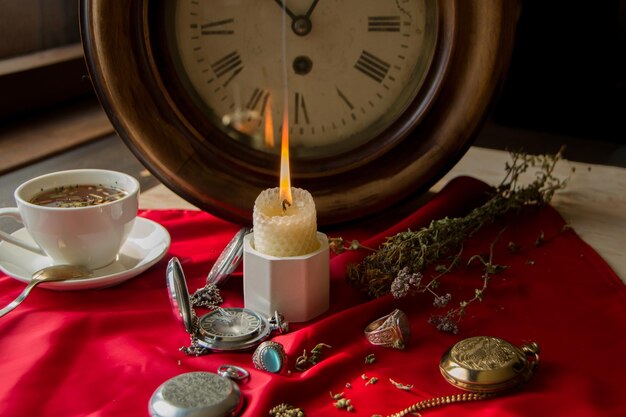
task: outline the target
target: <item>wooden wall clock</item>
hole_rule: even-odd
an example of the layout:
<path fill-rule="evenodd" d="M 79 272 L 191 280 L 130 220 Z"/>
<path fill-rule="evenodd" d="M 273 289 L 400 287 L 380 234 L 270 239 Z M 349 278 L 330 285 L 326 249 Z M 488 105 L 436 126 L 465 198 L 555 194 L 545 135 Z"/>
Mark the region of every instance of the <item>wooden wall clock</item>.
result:
<path fill-rule="evenodd" d="M 348 222 L 399 204 L 427 188 L 462 156 L 480 127 L 505 76 L 511 53 L 519 3 L 506 0 L 176 0 L 131 0 L 127 1 L 81 0 L 81 27 L 86 58 L 94 87 L 117 132 L 150 171 L 176 193 L 200 208 L 230 220 L 249 224 L 254 200 L 262 189 L 278 186 L 279 152 L 266 135 L 266 126 L 274 125 L 275 143 L 280 140 L 285 103 L 287 107 L 293 185 L 311 191 L 316 201 L 320 225 Z"/>

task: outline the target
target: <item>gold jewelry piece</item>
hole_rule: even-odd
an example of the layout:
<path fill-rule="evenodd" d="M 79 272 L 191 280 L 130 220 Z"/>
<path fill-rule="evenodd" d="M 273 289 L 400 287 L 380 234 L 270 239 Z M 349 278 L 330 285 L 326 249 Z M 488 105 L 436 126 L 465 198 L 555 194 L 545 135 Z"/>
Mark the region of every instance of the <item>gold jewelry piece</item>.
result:
<path fill-rule="evenodd" d="M 397 308 L 391 313 L 374 321 L 367 326 L 364 331 L 367 340 L 374 345 L 399 349 L 404 349 L 405 345 L 408 341 L 410 334 L 410 326 L 406 314 Z"/>
<path fill-rule="evenodd" d="M 521 385 L 528 381 L 539 365 L 539 346 L 534 342 L 517 347 L 500 338 L 485 336 L 478 336 L 461 340 L 449 349 L 442 357 L 439 368 L 445 379 L 454 386 L 472 392 L 501 392 Z"/>
<path fill-rule="evenodd" d="M 491 397 L 494 394 L 466 393 L 463 394 L 451 395 L 433 398 L 421 401 L 397 413 L 389 415 L 388 417 L 403 417 L 409 414 L 423 411 L 427 409 L 446 404 L 450 404 L 458 402 L 464 402 L 475 401 Z"/>
<path fill-rule="evenodd" d="M 421 401 L 388 417 L 401 417 L 433 407 L 459 402 L 475 401 L 494 397 L 498 394 L 521 386 L 529 380 L 539 365 L 539 345 L 534 342 L 517 347 L 502 339 L 486 336 L 478 336 L 461 340 L 444 353 L 439 365 L 441 373 L 448 382 L 455 386 L 468 392 L 461 394 L 437 397 Z"/>

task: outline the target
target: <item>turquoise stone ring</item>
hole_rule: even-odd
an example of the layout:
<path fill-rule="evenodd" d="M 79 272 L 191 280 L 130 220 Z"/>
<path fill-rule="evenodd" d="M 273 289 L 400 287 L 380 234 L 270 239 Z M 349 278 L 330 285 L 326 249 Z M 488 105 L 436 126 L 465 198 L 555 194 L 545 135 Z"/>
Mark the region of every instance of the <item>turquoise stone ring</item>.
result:
<path fill-rule="evenodd" d="M 272 373 L 279 373 L 286 361 L 286 355 L 282 344 L 272 341 L 267 341 L 260 344 L 254 352 L 252 359 L 255 368 Z"/>

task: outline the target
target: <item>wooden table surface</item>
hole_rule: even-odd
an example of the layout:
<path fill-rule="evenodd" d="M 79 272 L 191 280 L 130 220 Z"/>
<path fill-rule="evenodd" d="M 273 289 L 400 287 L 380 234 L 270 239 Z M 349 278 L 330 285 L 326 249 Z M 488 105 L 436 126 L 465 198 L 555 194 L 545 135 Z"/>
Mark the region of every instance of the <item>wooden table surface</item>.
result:
<path fill-rule="evenodd" d="M 556 194 L 551 203 L 582 238 L 602 256 L 622 280 L 626 284 L 626 207 L 626 169 L 612 166 L 596 165 L 564 160 L 557 165 L 555 174 L 562 178 L 568 178 L 567 187 Z M 451 179 L 460 175 L 467 175 L 481 180 L 491 185 L 498 185 L 504 176 L 504 163 L 510 159 L 507 152 L 476 147 L 471 147 L 465 155 L 452 170 L 431 188 L 431 192 L 437 192 Z M 143 193 L 140 198 L 140 207 L 146 209 L 197 209 L 161 184 Z"/>

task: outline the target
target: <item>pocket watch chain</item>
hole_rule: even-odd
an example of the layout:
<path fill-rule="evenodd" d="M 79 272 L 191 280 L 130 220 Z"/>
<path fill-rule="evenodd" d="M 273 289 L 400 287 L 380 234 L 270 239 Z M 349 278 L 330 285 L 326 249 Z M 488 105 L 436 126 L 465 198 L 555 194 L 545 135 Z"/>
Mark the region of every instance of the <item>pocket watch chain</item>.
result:
<path fill-rule="evenodd" d="M 408 415 L 406 414 L 414 413 L 438 406 L 443 405 L 461 402 L 465 402 L 476 401 L 491 398 L 495 396 L 495 393 L 462 393 L 462 394 L 442 396 L 428 399 L 418 402 L 407 408 L 399 412 L 390 415 L 387 417 L 402 417 Z"/>
<path fill-rule="evenodd" d="M 212 310 L 218 307 L 223 301 L 219 289 L 216 284 L 212 283 L 207 283 L 205 286 L 197 290 L 190 298 L 191 305 L 195 307 L 204 307 Z"/>
<path fill-rule="evenodd" d="M 440 370 L 445 379 L 453 385 L 472 392 L 467 392 L 459 394 L 436 397 L 420 401 L 401 411 L 387 417 L 401 417 L 438 406 L 462 402 L 476 401 L 490 398 L 519 388 L 525 384 L 535 372 L 539 364 L 539 345 L 533 342 L 522 346 L 518 348 L 506 341 L 495 337 L 483 336 L 478 336 L 461 340 L 445 353 L 440 363 Z M 477 377 L 479 373 L 483 376 L 481 383 Z"/>

